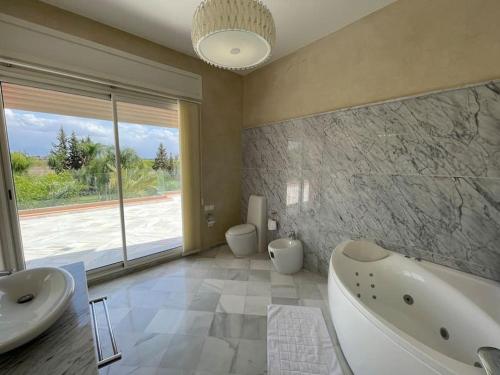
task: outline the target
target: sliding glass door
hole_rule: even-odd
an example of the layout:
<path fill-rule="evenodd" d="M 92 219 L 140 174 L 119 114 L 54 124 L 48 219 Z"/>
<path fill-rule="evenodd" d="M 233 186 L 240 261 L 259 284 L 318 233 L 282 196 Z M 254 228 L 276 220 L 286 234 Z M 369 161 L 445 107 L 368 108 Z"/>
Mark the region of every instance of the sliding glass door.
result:
<path fill-rule="evenodd" d="M 182 230 L 180 176 L 178 117 L 176 106 L 158 105 L 159 106 L 146 105 L 131 101 L 118 100 L 116 103 L 121 155 L 121 170 L 124 204 L 125 227 L 127 247 L 127 259 L 132 260 L 181 246 L 182 242 Z"/>
<path fill-rule="evenodd" d="M 179 175 L 177 116 L 175 105 L 150 106 L 129 101 L 112 100 L 111 95 L 87 96 L 2 82 L 3 109 L 5 124 L 1 145 L 9 149 L 11 185 L 10 194 L 15 203 L 22 246 L 22 251 L 27 269 L 38 266 L 57 266 L 83 260 L 87 270 L 94 269 L 143 257 L 179 246 L 182 238 Z"/>

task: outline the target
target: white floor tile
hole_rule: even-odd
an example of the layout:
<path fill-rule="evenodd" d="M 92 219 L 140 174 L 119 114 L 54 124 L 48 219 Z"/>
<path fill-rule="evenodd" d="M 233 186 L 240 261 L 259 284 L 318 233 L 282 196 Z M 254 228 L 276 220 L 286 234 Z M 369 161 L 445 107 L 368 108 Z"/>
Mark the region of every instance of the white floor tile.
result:
<path fill-rule="evenodd" d="M 245 300 L 245 309 L 244 313 L 247 314 L 256 315 L 267 316 L 267 307 L 271 302 L 271 297 L 259 296 L 247 296 Z"/>
<path fill-rule="evenodd" d="M 216 311 L 219 312 L 229 313 L 242 314 L 244 313 L 245 300 L 245 296 L 229 295 L 221 295 Z"/>

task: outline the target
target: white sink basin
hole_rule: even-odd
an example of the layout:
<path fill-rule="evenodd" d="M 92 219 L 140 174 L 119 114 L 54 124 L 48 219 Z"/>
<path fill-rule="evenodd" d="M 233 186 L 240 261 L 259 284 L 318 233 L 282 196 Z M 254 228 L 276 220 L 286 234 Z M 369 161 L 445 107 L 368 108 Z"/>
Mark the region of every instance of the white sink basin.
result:
<path fill-rule="evenodd" d="M 74 281 L 72 275 L 60 268 L 46 267 L 21 271 L 9 276 L 0 277 L 0 353 L 4 353 L 30 341 L 45 331 L 60 317 L 67 307 L 74 292 Z"/>
<path fill-rule="evenodd" d="M 303 267 L 303 247 L 300 240 L 294 240 L 286 238 L 280 238 L 269 243 L 268 248 L 269 254 L 275 268 L 279 273 L 290 274 L 297 272 Z"/>

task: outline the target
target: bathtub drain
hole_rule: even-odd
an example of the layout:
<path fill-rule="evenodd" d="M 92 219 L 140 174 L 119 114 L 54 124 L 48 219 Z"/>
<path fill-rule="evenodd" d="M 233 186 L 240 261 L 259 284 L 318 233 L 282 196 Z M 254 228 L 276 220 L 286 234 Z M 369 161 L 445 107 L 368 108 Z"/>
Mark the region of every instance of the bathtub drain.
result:
<path fill-rule="evenodd" d="M 442 327 L 441 329 L 440 327 L 440 332 L 441 336 L 444 340 L 448 340 L 449 338 L 449 333 L 446 328 Z"/>

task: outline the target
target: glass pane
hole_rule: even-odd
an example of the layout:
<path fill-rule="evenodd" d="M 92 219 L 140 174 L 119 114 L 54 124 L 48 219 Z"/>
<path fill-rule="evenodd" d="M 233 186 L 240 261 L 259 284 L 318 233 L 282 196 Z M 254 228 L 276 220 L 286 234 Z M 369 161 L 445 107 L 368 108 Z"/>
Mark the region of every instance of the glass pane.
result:
<path fill-rule="evenodd" d="M 119 102 L 117 104 L 119 137 L 121 153 L 122 177 L 127 255 L 128 259 L 134 259 L 175 248 L 182 244 L 182 226 L 180 180 L 179 145 L 179 134 L 177 126 L 177 116 L 176 109 L 162 109 L 154 107 Z M 131 119 L 137 123 L 130 123 Z"/>
<path fill-rule="evenodd" d="M 2 84 L 6 121 L 20 226 L 25 260 L 28 268 L 40 266 L 57 266 L 79 261 L 84 261 L 87 270 L 123 261 L 123 253 L 115 161 L 115 151 L 111 101 L 9 84 Z"/>

